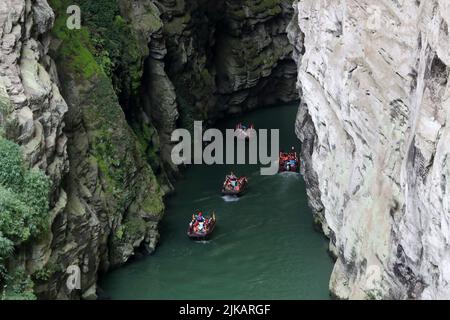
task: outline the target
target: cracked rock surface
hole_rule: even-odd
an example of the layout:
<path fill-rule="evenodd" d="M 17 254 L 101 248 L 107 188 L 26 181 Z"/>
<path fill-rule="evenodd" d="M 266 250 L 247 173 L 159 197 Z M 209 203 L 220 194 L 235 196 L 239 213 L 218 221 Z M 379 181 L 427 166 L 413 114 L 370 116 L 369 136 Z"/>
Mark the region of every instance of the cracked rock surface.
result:
<path fill-rule="evenodd" d="M 295 57 L 298 68 L 298 85 L 302 92 L 302 103 L 297 120 L 297 134 L 302 143 L 303 173 L 306 178 L 310 202 L 317 220 L 330 240 L 330 250 L 337 258 L 330 282 L 331 293 L 340 298 L 400 298 L 427 299 L 450 298 L 450 143 L 450 91 L 449 86 L 450 44 L 449 30 L 450 16 L 450 3 L 445 0 L 415 1 L 350 1 L 327 1 L 302 0 L 295 3 L 295 16 L 288 29 L 291 42 L 295 45 Z"/>

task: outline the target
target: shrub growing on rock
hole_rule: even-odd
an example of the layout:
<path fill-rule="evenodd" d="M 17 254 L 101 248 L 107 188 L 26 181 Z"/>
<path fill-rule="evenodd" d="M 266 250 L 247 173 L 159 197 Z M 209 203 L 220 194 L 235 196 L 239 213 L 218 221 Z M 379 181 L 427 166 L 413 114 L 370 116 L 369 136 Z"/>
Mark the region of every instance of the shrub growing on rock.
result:
<path fill-rule="evenodd" d="M 0 284 L 9 282 L 10 278 L 7 273 L 6 260 L 12 256 L 15 247 L 24 243 L 31 239 L 39 236 L 42 232 L 48 228 L 49 194 L 50 186 L 50 182 L 48 178 L 42 171 L 31 169 L 26 169 L 20 148 L 17 144 L 0 137 Z"/>

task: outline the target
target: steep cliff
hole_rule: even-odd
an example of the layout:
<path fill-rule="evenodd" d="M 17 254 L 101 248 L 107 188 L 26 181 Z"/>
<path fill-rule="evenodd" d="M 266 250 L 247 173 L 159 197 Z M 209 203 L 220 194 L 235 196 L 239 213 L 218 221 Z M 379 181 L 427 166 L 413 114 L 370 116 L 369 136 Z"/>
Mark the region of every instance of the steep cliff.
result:
<path fill-rule="evenodd" d="M 22 236 L 27 242 L 15 240 L 15 248 L 8 260 L 1 263 L 0 285 L 8 284 L 4 297 L 30 297 L 30 286 L 39 297 L 50 298 L 94 297 L 98 272 L 123 263 L 139 248 L 150 252 L 154 249 L 158 236 L 156 227 L 163 211 L 162 192 L 134 134 L 127 123 L 114 88 L 129 87 L 131 96 L 133 88 L 133 66 L 122 57 L 115 64 L 125 60 L 129 76 L 120 75 L 120 83 L 114 83 L 116 73 L 107 73 L 91 54 L 91 40 L 86 29 L 70 34 L 66 28 L 66 18 L 60 14 L 66 11 L 67 3 L 57 1 L 51 2 L 60 15 L 54 26 L 55 14 L 45 0 L 29 1 L 4 1 L 0 6 L 1 45 L 0 73 L 3 135 L 21 145 L 21 151 L 28 167 L 40 168 L 51 180 L 49 208 L 44 226 L 39 234 L 24 229 L 23 234 L 31 233 L 33 238 Z M 81 291 L 70 291 L 66 284 L 66 268 L 76 264 L 81 270 Z M 8 214 L 11 202 L 1 193 L 2 214 Z M 143 63 L 146 50 L 142 49 L 137 66 Z M 2 167 L 6 158 L 12 152 L 4 152 L 2 156 Z M 2 180 L 2 188 L 14 190 Z M 127 28 L 120 20 L 116 29 Z M 13 208 L 17 220 L 20 207 Z M 56 59 L 56 65 L 49 56 L 49 50 Z M 9 217 L 2 217 L 2 228 Z M 139 82 L 142 74 L 137 74 Z"/>
<path fill-rule="evenodd" d="M 62 179 L 68 170 L 67 139 L 63 132 L 64 124 L 63 118 L 68 109 L 58 87 L 55 72 L 55 65 L 48 55 L 49 42 L 46 34 L 53 23 L 54 15 L 46 1 L 7 1 L 0 3 L 0 97 L 1 105 L 0 114 L 1 130 L 4 137 L 14 140 L 22 146 L 21 151 L 26 162 L 25 167 L 39 169 L 45 172 L 51 180 L 50 210 L 43 229 L 48 230 L 56 216 L 60 215 L 65 206 L 67 199 L 66 193 L 62 187 Z M 52 235 L 48 233 L 44 234 L 36 234 L 25 243 L 15 240 L 16 250 L 13 259 L 8 262 L 7 270 L 1 270 L 0 283 L 9 283 L 7 295 L 19 296 L 23 293 L 29 297 L 23 284 L 27 282 L 24 275 L 15 280 L 15 274 L 33 274 L 43 269 L 49 262 L 51 251 Z M 1 212 L 8 215 L 8 201 L 2 191 L 1 200 Z M 15 207 L 14 223 L 29 214 Z M 11 156 L 10 152 L 2 153 L 2 169 L 6 162 L 4 156 Z M 13 190 L 6 183 L 2 180 L 2 188 Z M 5 217 L 1 218 L 4 226 Z"/>
<path fill-rule="evenodd" d="M 168 50 L 166 61 L 169 76 L 174 82 L 179 98 L 187 103 L 195 115 L 211 119 L 282 101 L 286 102 L 297 99 L 297 93 L 295 89 L 295 65 L 291 57 L 292 48 L 289 44 L 286 35 L 286 27 L 292 15 L 292 0 L 272 0 L 190 1 L 179 0 L 177 1 L 159 1 L 163 7 L 164 32 Z"/>
<path fill-rule="evenodd" d="M 290 0 L 249 0 L 233 1 L 177 0 L 171 1 L 129 0 L 7 0 L 0 2 L 0 157 L 21 170 L 20 178 L 34 177 L 34 183 L 39 185 L 39 209 L 46 208 L 47 215 L 33 221 L 40 224 L 31 231 L 18 222 L 22 237 L 11 243 L 12 235 L 1 233 L 8 225 L 0 223 L 0 286 L 7 284 L 9 289 L 0 293 L 2 298 L 33 298 L 35 294 L 42 298 L 95 298 L 98 274 L 124 263 L 138 251 L 150 253 L 154 250 L 158 239 L 157 227 L 164 210 L 163 195 L 173 190 L 172 182 L 179 170 L 170 163 L 170 133 L 177 127 L 190 127 L 193 119 L 214 120 L 222 116 L 281 101 L 285 102 L 297 99 L 295 63 L 289 58 L 293 48 L 288 44 L 285 28 L 293 13 Z M 21 203 L 11 202 L 14 183 L 0 179 L 0 204 L 22 206 L 14 213 L 29 212 Z M 78 5 L 81 10 L 82 23 L 80 31 L 67 28 L 68 5 Z M 81 290 L 70 290 L 66 285 L 68 266 L 77 265 L 81 271 Z M 1 165 L 0 176 L 9 168 Z M 21 153 L 26 164 L 22 169 Z M 25 187 L 21 196 L 28 195 Z"/>
<path fill-rule="evenodd" d="M 302 155 L 310 202 L 317 219 L 330 239 L 330 250 L 337 258 L 330 284 L 331 291 L 339 298 L 414 298 L 425 299 L 450 298 L 450 246 L 450 177 L 450 155 L 448 122 L 450 115 L 450 91 L 449 87 L 450 45 L 449 37 L 450 5 L 446 0 L 415 1 L 411 0 L 400 1 L 327 1 L 302 0 L 295 3 L 295 17 L 289 27 L 289 36 L 296 48 L 295 55 L 298 67 L 298 84 L 302 91 L 303 101 L 297 120 L 297 134 L 303 142 Z"/>

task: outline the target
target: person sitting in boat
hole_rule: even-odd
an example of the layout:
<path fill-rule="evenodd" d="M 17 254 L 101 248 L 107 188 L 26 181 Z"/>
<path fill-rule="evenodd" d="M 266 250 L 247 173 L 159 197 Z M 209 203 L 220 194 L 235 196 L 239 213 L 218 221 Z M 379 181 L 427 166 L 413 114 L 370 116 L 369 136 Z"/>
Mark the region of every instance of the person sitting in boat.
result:
<path fill-rule="evenodd" d="M 238 183 L 237 178 L 232 171 L 230 174 L 226 176 L 226 179 L 224 183 L 224 186 L 229 187 L 235 187 L 237 184 Z"/>
<path fill-rule="evenodd" d="M 228 188 L 232 188 L 233 189 L 237 187 L 239 183 L 238 179 L 234 174 L 232 171 L 227 177 L 225 183 Z"/>
<path fill-rule="evenodd" d="M 196 217 L 196 220 L 198 223 L 203 222 L 205 221 L 205 217 L 204 219 L 203 214 L 201 211 L 199 211 Z"/>
<path fill-rule="evenodd" d="M 204 219 L 203 214 L 201 211 L 198 211 L 197 215 L 193 215 L 193 219 L 190 224 L 191 227 L 195 230 L 196 230 L 199 224 L 205 221 L 205 217 Z"/>
<path fill-rule="evenodd" d="M 196 227 L 196 232 L 202 232 L 204 231 L 205 223 L 203 222 L 198 222 L 197 229 Z"/>
<path fill-rule="evenodd" d="M 190 224 L 190 226 L 194 232 L 203 232 L 205 231 L 208 224 L 208 220 L 204 218 L 202 212 L 199 212 L 197 216 L 195 216 L 193 221 Z"/>

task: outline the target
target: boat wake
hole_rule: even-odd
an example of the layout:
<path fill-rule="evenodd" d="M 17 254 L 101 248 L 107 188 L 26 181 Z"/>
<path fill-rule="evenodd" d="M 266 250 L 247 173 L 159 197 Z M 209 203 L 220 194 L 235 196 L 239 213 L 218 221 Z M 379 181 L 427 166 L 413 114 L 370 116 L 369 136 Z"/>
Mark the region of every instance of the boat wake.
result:
<path fill-rule="evenodd" d="M 226 202 L 234 202 L 239 201 L 239 197 L 235 196 L 227 195 L 223 196 L 222 195 L 222 199 Z"/>
<path fill-rule="evenodd" d="M 301 174 L 300 173 L 292 172 L 283 172 L 278 174 L 281 175 L 279 176 L 286 178 L 294 178 L 299 179 L 301 178 Z"/>
<path fill-rule="evenodd" d="M 207 244 L 211 242 L 211 240 L 195 240 L 194 242 L 198 244 Z"/>
<path fill-rule="evenodd" d="M 207 197 L 203 197 L 198 199 L 193 199 L 192 201 L 196 203 L 200 202 L 204 202 L 212 199 L 214 197 L 212 196 L 205 196 Z"/>

